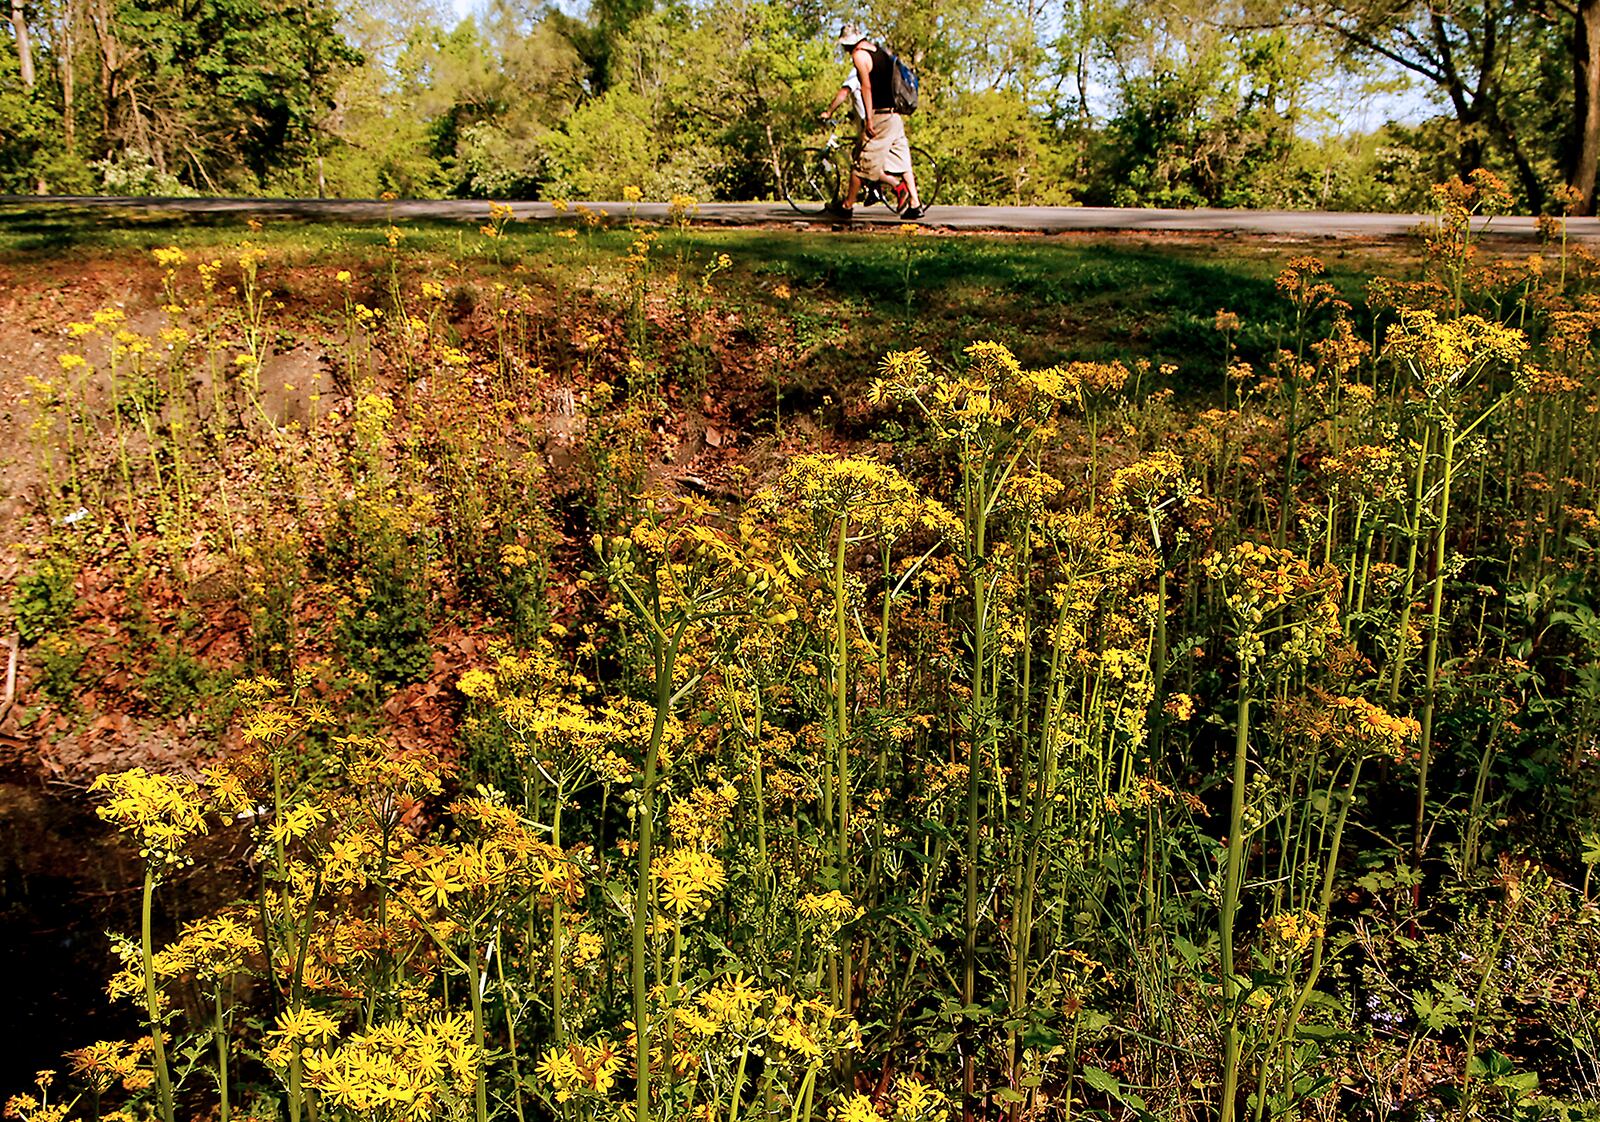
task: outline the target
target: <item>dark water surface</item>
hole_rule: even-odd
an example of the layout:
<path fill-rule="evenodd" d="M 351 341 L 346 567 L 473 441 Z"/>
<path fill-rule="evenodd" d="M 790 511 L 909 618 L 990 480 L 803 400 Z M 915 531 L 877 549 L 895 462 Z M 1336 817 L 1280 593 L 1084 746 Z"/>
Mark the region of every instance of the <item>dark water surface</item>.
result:
<path fill-rule="evenodd" d="M 0 1017 L 0 1101 L 31 1086 L 36 1070 L 64 1068 L 61 1052 L 102 1039 L 126 1038 L 138 1032 L 139 1019 L 131 1006 L 110 1007 L 105 995 L 105 982 L 115 968 L 107 930 L 137 935 L 142 874 L 134 856 L 93 813 L 90 802 L 81 792 L 48 790 L 34 778 L 0 773 L 0 981 L 6 996 L 6 1014 Z"/>

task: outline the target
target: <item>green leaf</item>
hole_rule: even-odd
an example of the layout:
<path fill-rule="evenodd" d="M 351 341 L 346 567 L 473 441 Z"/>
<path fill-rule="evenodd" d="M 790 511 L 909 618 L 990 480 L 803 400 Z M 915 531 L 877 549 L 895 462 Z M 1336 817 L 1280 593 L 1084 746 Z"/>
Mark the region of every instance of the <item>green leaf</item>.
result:
<path fill-rule="evenodd" d="M 1107 1071 L 1091 1065 L 1085 1065 L 1080 1073 L 1087 1084 L 1097 1090 L 1107 1094 L 1120 1097 L 1121 1089 L 1119 1080 Z"/>
<path fill-rule="evenodd" d="M 1495 1081 L 1498 1085 L 1521 1092 L 1532 1092 L 1537 1089 L 1539 1082 L 1538 1073 L 1529 1071 L 1501 1077 Z"/>

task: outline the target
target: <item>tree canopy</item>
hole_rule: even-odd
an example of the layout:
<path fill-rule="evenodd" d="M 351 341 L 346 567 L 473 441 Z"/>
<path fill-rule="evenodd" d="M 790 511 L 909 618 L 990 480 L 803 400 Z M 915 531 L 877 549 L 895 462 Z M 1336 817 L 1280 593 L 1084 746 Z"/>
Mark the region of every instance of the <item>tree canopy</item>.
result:
<path fill-rule="evenodd" d="M 912 137 L 940 158 L 944 201 L 1409 209 L 1424 203 L 1430 182 L 1483 167 L 1503 174 L 1528 210 L 1593 212 L 1600 139 L 1600 0 L 1302 0 L 1179 1 L 1156 9 L 1128 0 L 940 0 L 873 0 L 860 12 L 766 0 L 593 0 L 585 12 L 524 0 L 481 0 L 464 19 L 425 0 L 340 5 L 343 0 L 11 0 L 11 49 L 0 53 L 0 191 L 282 193 L 348 196 L 617 197 L 631 185 L 655 197 L 764 198 L 776 195 L 787 152 L 817 136 L 817 116 L 846 71 L 832 31 L 852 16 L 917 69 L 923 89 Z M 1398 121 L 1352 119 L 1355 102 L 1400 90 Z"/>

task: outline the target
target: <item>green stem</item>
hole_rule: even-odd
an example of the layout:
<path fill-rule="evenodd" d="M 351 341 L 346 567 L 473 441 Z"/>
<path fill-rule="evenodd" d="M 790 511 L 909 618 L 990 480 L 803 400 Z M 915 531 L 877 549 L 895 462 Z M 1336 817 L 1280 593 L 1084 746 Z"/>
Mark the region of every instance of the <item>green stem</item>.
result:
<path fill-rule="evenodd" d="M 478 1060 L 475 1084 L 475 1100 L 476 1122 L 487 1122 L 487 1074 L 485 1070 L 485 1031 L 483 1011 L 483 994 L 485 973 L 482 967 L 477 934 L 475 926 L 468 929 L 468 976 L 469 1002 L 471 1009 L 474 1044 Z"/>
<path fill-rule="evenodd" d="M 1426 801 L 1432 742 L 1432 730 L 1437 692 L 1437 674 L 1439 639 L 1444 579 L 1444 566 L 1455 444 L 1453 434 L 1447 429 L 1442 435 L 1443 453 L 1442 485 L 1437 526 L 1435 532 L 1433 564 L 1433 582 L 1429 620 L 1429 636 L 1425 664 L 1425 693 L 1420 725 L 1417 799 L 1414 824 L 1413 855 L 1418 862 L 1421 858 L 1425 841 Z"/>
<path fill-rule="evenodd" d="M 230 1122 L 229 1075 L 227 1031 L 222 989 L 223 985 L 220 977 L 217 981 L 214 995 L 215 1003 L 215 1021 L 214 1028 L 218 1067 L 218 1082 L 220 1102 L 219 1111 L 219 1122 Z"/>
<path fill-rule="evenodd" d="M 1234 965 L 1234 923 L 1242 888 L 1244 851 L 1243 830 L 1249 742 L 1249 696 L 1246 683 L 1247 669 L 1242 665 L 1237 707 L 1237 721 L 1224 890 L 1219 927 L 1225 1019 L 1223 1083 L 1220 1111 L 1221 1122 L 1233 1122 L 1239 1075 L 1240 1043 L 1238 1028 L 1237 990 Z"/>
<path fill-rule="evenodd" d="M 848 677 L 849 639 L 845 591 L 845 565 L 848 540 L 848 515 L 840 516 L 834 562 L 835 640 L 834 717 L 837 766 L 837 821 L 838 889 L 844 895 L 849 895 L 849 841 L 850 773 L 848 738 Z M 847 1014 L 851 1011 L 852 957 L 850 942 L 847 937 L 842 943 L 839 984 L 839 1010 Z"/>
<path fill-rule="evenodd" d="M 152 902 L 156 879 L 153 867 L 147 865 L 144 883 L 141 918 L 141 944 L 147 1013 L 151 1030 L 152 1054 L 160 1113 L 163 1122 L 174 1122 L 174 1110 L 172 1086 L 166 1057 L 163 1022 L 160 1010 L 153 958 L 152 935 Z"/>
<path fill-rule="evenodd" d="M 1412 607 L 1412 600 L 1421 534 L 1422 507 L 1426 477 L 1426 464 L 1431 432 L 1424 430 L 1417 454 L 1418 458 L 1414 477 L 1412 506 L 1408 529 L 1409 533 L 1408 561 L 1403 586 L 1401 611 L 1396 630 L 1396 637 L 1388 699 L 1391 705 L 1398 700 L 1400 679 L 1405 663 L 1405 651 Z"/>
<path fill-rule="evenodd" d="M 659 627 L 652 632 L 656 678 L 656 709 L 650 742 L 646 754 L 641 796 L 638 805 L 639 843 L 637 854 L 637 877 L 633 913 L 631 964 L 632 1003 L 636 1036 L 636 1087 L 635 1122 L 650 1122 L 650 1037 L 648 1023 L 648 991 L 646 985 L 646 943 L 650 914 L 650 866 L 653 837 L 653 802 L 657 773 L 657 759 L 672 701 L 672 674 L 685 625 L 680 623 L 664 641 Z"/>

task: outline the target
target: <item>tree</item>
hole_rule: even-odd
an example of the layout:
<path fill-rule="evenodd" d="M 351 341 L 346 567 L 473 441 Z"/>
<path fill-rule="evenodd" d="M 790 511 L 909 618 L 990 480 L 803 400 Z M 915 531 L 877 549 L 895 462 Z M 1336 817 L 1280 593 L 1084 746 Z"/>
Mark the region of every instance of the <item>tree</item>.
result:
<path fill-rule="evenodd" d="M 35 84 L 35 75 L 34 62 L 24 0 L 11 0 L 10 15 L 18 58 L 18 75 L 24 89 L 31 91 Z"/>
<path fill-rule="evenodd" d="M 101 49 L 103 143 L 113 150 L 147 151 L 160 172 L 182 173 L 200 187 L 261 185 L 271 172 L 303 160 L 315 153 L 323 116 L 333 107 L 333 94 L 339 75 L 362 60 L 337 31 L 335 12 L 322 0 L 126 0 L 113 12 L 101 0 L 92 13 Z"/>
<path fill-rule="evenodd" d="M 1564 162 L 1567 186 L 1572 193 L 1575 212 L 1587 216 L 1595 215 L 1597 199 L 1597 170 L 1600 166 L 1600 0 L 1576 0 L 1570 3 L 1555 0 L 1556 7 L 1571 20 L 1570 53 L 1573 106 Z"/>
<path fill-rule="evenodd" d="M 1491 152 L 1508 163 L 1528 207 L 1542 212 L 1548 199 L 1549 163 L 1555 155 L 1544 139 L 1571 133 L 1551 112 L 1569 105 L 1570 94 L 1549 63 L 1566 55 L 1571 40 L 1542 5 L 1521 0 L 1361 0 L 1351 5 L 1337 0 L 1320 18 L 1356 51 L 1380 58 L 1426 80 L 1448 103 L 1459 126 L 1459 171 L 1463 176 L 1485 165 Z"/>

